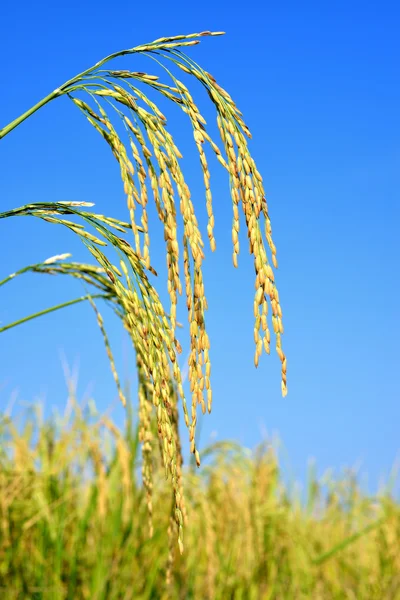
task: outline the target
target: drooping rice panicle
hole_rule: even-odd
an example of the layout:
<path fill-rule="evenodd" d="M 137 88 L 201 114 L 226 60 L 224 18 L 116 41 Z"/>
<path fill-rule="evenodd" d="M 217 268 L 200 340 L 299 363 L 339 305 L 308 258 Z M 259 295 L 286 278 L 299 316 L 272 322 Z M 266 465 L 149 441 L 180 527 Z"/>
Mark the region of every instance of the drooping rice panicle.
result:
<path fill-rule="evenodd" d="M 182 155 L 168 129 L 166 117 L 148 92 L 159 94 L 178 106 L 189 118 L 203 176 L 207 217 L 207 234 L 212 252 L 216 248 L 214 215 L 209 164 L 205 149 L 209 145 L 219 162 L 228 173 L 233 211 L 232 235 L 234 267 L 238 267 L 240 220 L 240 211 L 243 215 L 255 270 L 254 320 L 255 364 L 257 368 L 263 350 L 270 354 L 271 335 L 268 320 L 269 306 L 276 349 L 282 368 L 282 394 L 286 395 L 286 357 L 282 348 L 282 311 L 273 268 L 277 268 L 276 248 L 272 238 L 272 229 L 262 178 L 249 151 L 247 139 L 251 134 L 232 98 L 212 75 L 195 63 L 183 50 L 199 43 L 202 37 L 219 35 L 223 32 L 204 32 L 161 38 L 153 42 L 114 53 L 65 83 L 27 112 L 0 131 L 0 139 L 50 100 L 66 94 L 107 143 L 117 161 L 127 200 L 129 223 L 83 210 L 92 204 L 83 202 L 37 203 L 0 214 L 0 218 L 29 215 L 67 228 L 80 238 L 97 262 L 97 267 L 65 261 L 62 255 L 24 269 L 0 281 L 0 285 L 29 270 L 40 273 L 69 275 L 96 289 L 97 296 L 107 300 L 121 319 L 135 349 L 139 380 L 139 410 L 143 456 L 143 476 L 149 513 L 149 527 L 152 532 L 152 453 L 154 449 L 151 426 L 153 416 L 157 426 L 159 445 L 166 474 L 171 480 L 174 497 L 174 516 L 179 532 L 179 544 L 182 549 L 182 527 L 185 515 L 181 478 L 180 440 L 177 433 L 176 398 L 182 399 L 185 424 L 189 428 L 190 448 L 199 466 L 200 456 L 196 444 L 197 409 L 199 405 L 203 413 L 212 409 L 210 346 L 205 317 L 207 302 L 203 277 L 204 244 L 190 190 L 181 168 Z M 170 309 L 167 314 L 149 278 L 149 273 L 156 274 L 151 264 L 149 211 L 151 195 L 164 230 Z M 190 416 L 187 408 L 177 356 L 182 349 L 176 337 L 178 298 L 185 289 L 189 325 L 190 347 L 188 374 L 191 396 Z M 218 129 L 222 143 L 220 148 L 207 131 L 207 124 L 187 86 L 174 74 L 174 70 L 194 77 L 206 90 L 216 110 Z M 112 70 L 106 65 L 111 59 L 138 54 L 148 57 L 169 79 L 170 85 L 155 74 L 126 69 Z M 124 399 L 102 319 L 95 307 L 120 399 Z M 108 253 L 112 249 L 117 255 L 116 265 L 112 263 Z M 179 226 L 183 226 L 183 242 L 178 239 Z M 93 300 L 90 294 L 75 301 Z M 183 276 L 179 263 L 183 261 Z"/>
<path fill-rule="evenodd" d="M 281 337 L 283 330 L 280 304 L 273 273 L 267 257 L 266 246 L 270 248 L 272 265 L 277 268 L 276 248 L 272 239 L 272 230 L 261 176 L 249 151 L 245 136 L 250 137 L 250 132 L 230 95 L 219 85 L 214 77 L 200 67 L 181 50 L 181 43 L 191 44 L 204 35 L 212 35 L 211 31 L 184 37 L 164 38 L 150 44 L 139 46 L 134 50 L 149 56 L 161 64 L 161 58 L 170 60 L 183 71 L 197 78 L 206 89 L 217 110 L 217 121 L 226 156 L 226 160 L 205 129 L 205 122 L 199 111 L 188 88 L 167 69 L 168 74 L 173 78 L 173 86 L 164 85 L 156 75 L 131 71 L 99 71 L 102 82 L 106 76 L 120 81 L 118 85 L 108 82 L 110 89 L 97 91 L 99 95 L 110 94 L 112 98 L 128 107 L 140 121 L 149 136 L 161 173 L 159 183 L 164 197 L 168 198 L 168 192 L 163 192 L 166 185 L 168 189 L 168 171 L 165 167 L 164 153 L 160 148 L 160 142 L 171 159 L 171 137 L 167 140 L 164 131 L 165 118 L 154 102 L 136 86 L 132 85 L 132 81 L 139 82 L 155 89 L 179 105 L 190 118 L 203 172 L 208 218 L 207 230 L 211 246 L 215 249 L 214 221 L 208 164 L 203 148 L 204 142 L 210 144 L 218 159 L 230 174 L 233 215 L 232 237 L 233 245 L 233 262 L 237 267 L 239 250 L 239 205 L 244 213 L 251 252 L 254 256 L 255 278 L 255 302 L 261 309 L 255 309 L 255 363 L 257 367 L 263 346 L 268 354 L 270 346 L 269 329 L 266 320 L 267 302 L 271 303 L 273 328 L 276 335 L 276 349 L 282 363 L 282 393 L 286 395 L 286 358 L 282 350 Z M 185 197 L 186 187 L 180 180 L 180 169 L 174 169 L 174 181 L 179 183 L 178 191 L 184 193 L 181 197 L 181 213 L 187 218 L 190 214 L 190 224 L 194 221 L 190 205 Z M 179 273 L 170 274 L 171 314 L 175 315 Z M 176 245 L 173 252 L 170 246 L 175 240 L 174 236 L 169 246 L 167 242 L 167 254 L 169 258 L 169 269 L 176 261 Z M 152 116 L 137 103 L 140 99 L 153 111 Z M 260 220 L 261 214 L 266 222 L 264 232 Z M 176 214 L 173 208 L 170 213 L 176 222 Z M 195 249 L 197 261 L 199 255 Z M 201 247 L 200 256 L 204 253 Z M 172 206 L 170 201 L 167 208 Z"/>

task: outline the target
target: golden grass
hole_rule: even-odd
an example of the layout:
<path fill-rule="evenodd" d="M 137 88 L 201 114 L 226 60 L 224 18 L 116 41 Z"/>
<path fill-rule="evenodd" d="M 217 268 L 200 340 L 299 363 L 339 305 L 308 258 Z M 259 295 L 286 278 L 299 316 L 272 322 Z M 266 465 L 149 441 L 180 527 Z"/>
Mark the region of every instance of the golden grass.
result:
<path fill-rule="evenodd" d="M 175 527 L 170 487 L 166 485 L 161 461 L 154 452 L 151 459 L 153 508 L 153 536 L 149 539 L 147 522 L 148 488 L 137 483 L 139 472 L 148 459 L 138 453 L 140 432 L 132 421 L 130 412 L 125 432 L 120 432 L 111 419 L 80 408 L 71 397 L 66 415 L 44 422 L 32 413 L 20 421 L 3 417 L 0 422 L 0 595 L 6 600 L 33 598 L 57 600 L 73 598 L 78 600 L 167 598 L 208 600 L 242 599 L 394 600 L 400 598 L 400 506 L 387 492 L 372 498 L 360 490 L 353 476 L 321 482 L 310 475 L 307 498 L 300 501 L 283 482 L 275 453 L 265 444 L 252 453 L 232 443 L 218 443 L 204 450 L 203 469 L 185 468 L 182 475 L 186 490 L 186 508 L 189 520 L 185 530 L 185 554 L 175 553 L 170 529 Z M 150 429 L 157 440 L 157 422 L 153 416 Z"/>

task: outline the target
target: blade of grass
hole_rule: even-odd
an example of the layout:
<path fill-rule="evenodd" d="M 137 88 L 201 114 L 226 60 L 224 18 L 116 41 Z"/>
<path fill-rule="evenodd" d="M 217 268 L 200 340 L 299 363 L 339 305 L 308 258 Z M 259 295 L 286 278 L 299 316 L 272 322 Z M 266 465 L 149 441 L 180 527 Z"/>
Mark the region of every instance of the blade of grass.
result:
<path fill-rule="evenodd" d="M 66 307 L 71 306 L 90 299 L 97 298 L 107 299 L 108 298 L 105 294 L 100 294 L 92 295 L 88 294 L 80 297 L 37 312 L 13 322 L 0 328 L 0 333 L 39 317 L 48 314 Z"/>
<path fill-rule="evenodd" d="M 375 522 L 366 526 L 366 527 L 345 539 L 335 546 L 312 561 L 316 565 L 320 565 L 324 563 L 343 550 L 358 540 L 379 527 L 385 522 L 385 518 L 381 518 Z"/>

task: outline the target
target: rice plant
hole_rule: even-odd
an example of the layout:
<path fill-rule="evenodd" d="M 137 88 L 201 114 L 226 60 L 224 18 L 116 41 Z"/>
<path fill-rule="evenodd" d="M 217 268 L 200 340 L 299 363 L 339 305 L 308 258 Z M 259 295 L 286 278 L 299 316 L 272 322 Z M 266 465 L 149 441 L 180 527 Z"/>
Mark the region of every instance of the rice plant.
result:
<path fill-rule="evenodd" d="M 218 36 L 221 32 L 205 32 L 161 38 L 151 43 L 113 53 L 60 86 L 22 115 L 0 130 L 1 140 L 48 103 L 62 97 L 68 98 L 107 144 L 118 163 L 127 200 L 129 223 L 87 211 L 87 203 L 61 202 L 31 204 L 2 212 L 0 219 L 28 216 L 67 228 L 81 240 L 96 261 L 96 266 L 66 261 L 65 256 L 55 256 L 39 264 L 28 266 L 5 278 L 1 283 L 5 284 L 28 271 L 66 275 L 80 279 L 88 289 L 84 295 L 2 327 L 1 332 L 28 320 L 82 301 L 90 301 L 102 332 L 121 401 L 125 402 L 108 339 L 97 304 L 100 299 L 111 305 L 129 334 L 136 352 L 139 381 L 140 438 L 143 455 L 143 480 L 146 488 L 148 511 L 152 514 L 152 454 L 160 450 L 166 474 L 170 479 L 174 495 L 173 515 L 179 532 L 179 546 L 183 548 L 184 499 L 182 490 L 180 446 L 176 414 L 178 400 L 182 400 L 185 423 L 189 430 L 191 450 L 199 466 L 200 456 L 196 443 L 197 410 L 212 412 L 210 345 L 205 323 L 207 304 L 202 268 L 205 255 L 203 234 L 200 229 L 190 191 L 181 168 L 181 154 L 167 126 L 167 119 L 149 94 L 158 94 L 180 108 L 188 117 L 201 164 L 208 218 L 207 235 L 211 251 L 216 249 L 210 172 L 204 147 L 209 146 L 228 175 L 233 212 L 232 238 L 234 267 L 238 267 L 240 212 L 243 213 L 255 274 L 254 317 L 255 367 L 264 349 L 269 355 L 271 339 L 268 311 L 270 305 L 276 350 L 281 361 L 281 387 L 283 396 L 287 393 L 286 380 L 287 361 L 282 348 L 282 313 L 274 272 L 278 264 L 262 177 L 249 150 L 247 140 L 251 134 L 233 100 L 212 75 L 196 63 L 185 51 L 206 36 Z M 164 230 L 170 304 L 167 311 L 147 275 L 152 273 L 148 208 L 151 196 Z M 192 402 L 187 407 L 177 355 L 181 347 L 176 335 L 176 315 L 178 298 L 185 293 L 190 336 L 189 379 Z M 216 110 L 220 146 L 211 138 L 204 119 L 190 91 L 180 78 L 182 73 L 194 77 L 205 89 Z M 149 64 L 162 68 L 165 80 L 151 73 L 131 70 L 112 70 L 110 62 L 123 56 L 135 65 L 135 56 L 139 54 L 149 59 Z M 112 249 L 116 257 L 113 263 L 102 248 Z M 152 413 L 157 419 L 157 433 L 151 432 Z M 178 222 L 183 228 L 183 240 L 177 239 Z"/>

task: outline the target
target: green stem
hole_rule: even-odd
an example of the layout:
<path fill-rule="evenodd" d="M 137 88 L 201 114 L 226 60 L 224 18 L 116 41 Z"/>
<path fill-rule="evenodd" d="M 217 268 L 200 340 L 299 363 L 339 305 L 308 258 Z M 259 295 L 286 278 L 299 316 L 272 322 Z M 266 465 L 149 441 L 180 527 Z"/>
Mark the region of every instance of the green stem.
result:
<path fill-rule="evenodd" d="M 55 98 L 62 94 L 61 89 L 55 90 L 32 107 L 27 111 L 7 125 L 7 126 L 0 130 L 0 140 L 4 137 L 25 120 L 46 104 Z"/>
<path fill-rule="evenodd" d="M 66 82 L 48 95 L 27 111 L 0 130 L 0 139 L 4 138 L 9 133 L 38 110 L 52 100 L 60 96 L 69 91 L 70 87 L 78 83 L 87 75 L 91 73 L 107 62 L 115 58 L 127 54 L 135 53 L 135 49 L 130 50 L 125 50 L 113 53 L 103 59 L 90 68 L 85 70 Z"/>
<path fill-rule="evenodd" d="M 34 268 L 34 266 L 29 266 L 22 269 L 11 274 L 4 279 L 0 281 L 0 286 L 1 286 L 15 278 L 15 277 L 25 273 Z"/>
<path fill-rule="evenodd" d="M 89 294 L 75 299 L 43 310 L 18 320 L 5 326 L 0 328 L 0 333 L 19 325 L 29 321 L 33 319 L 55 311 L 78 303 L 84 301 L 91 299 L 100 298 L 104 298 L 104 294 L 97 294 L 93 295 Z"/>

